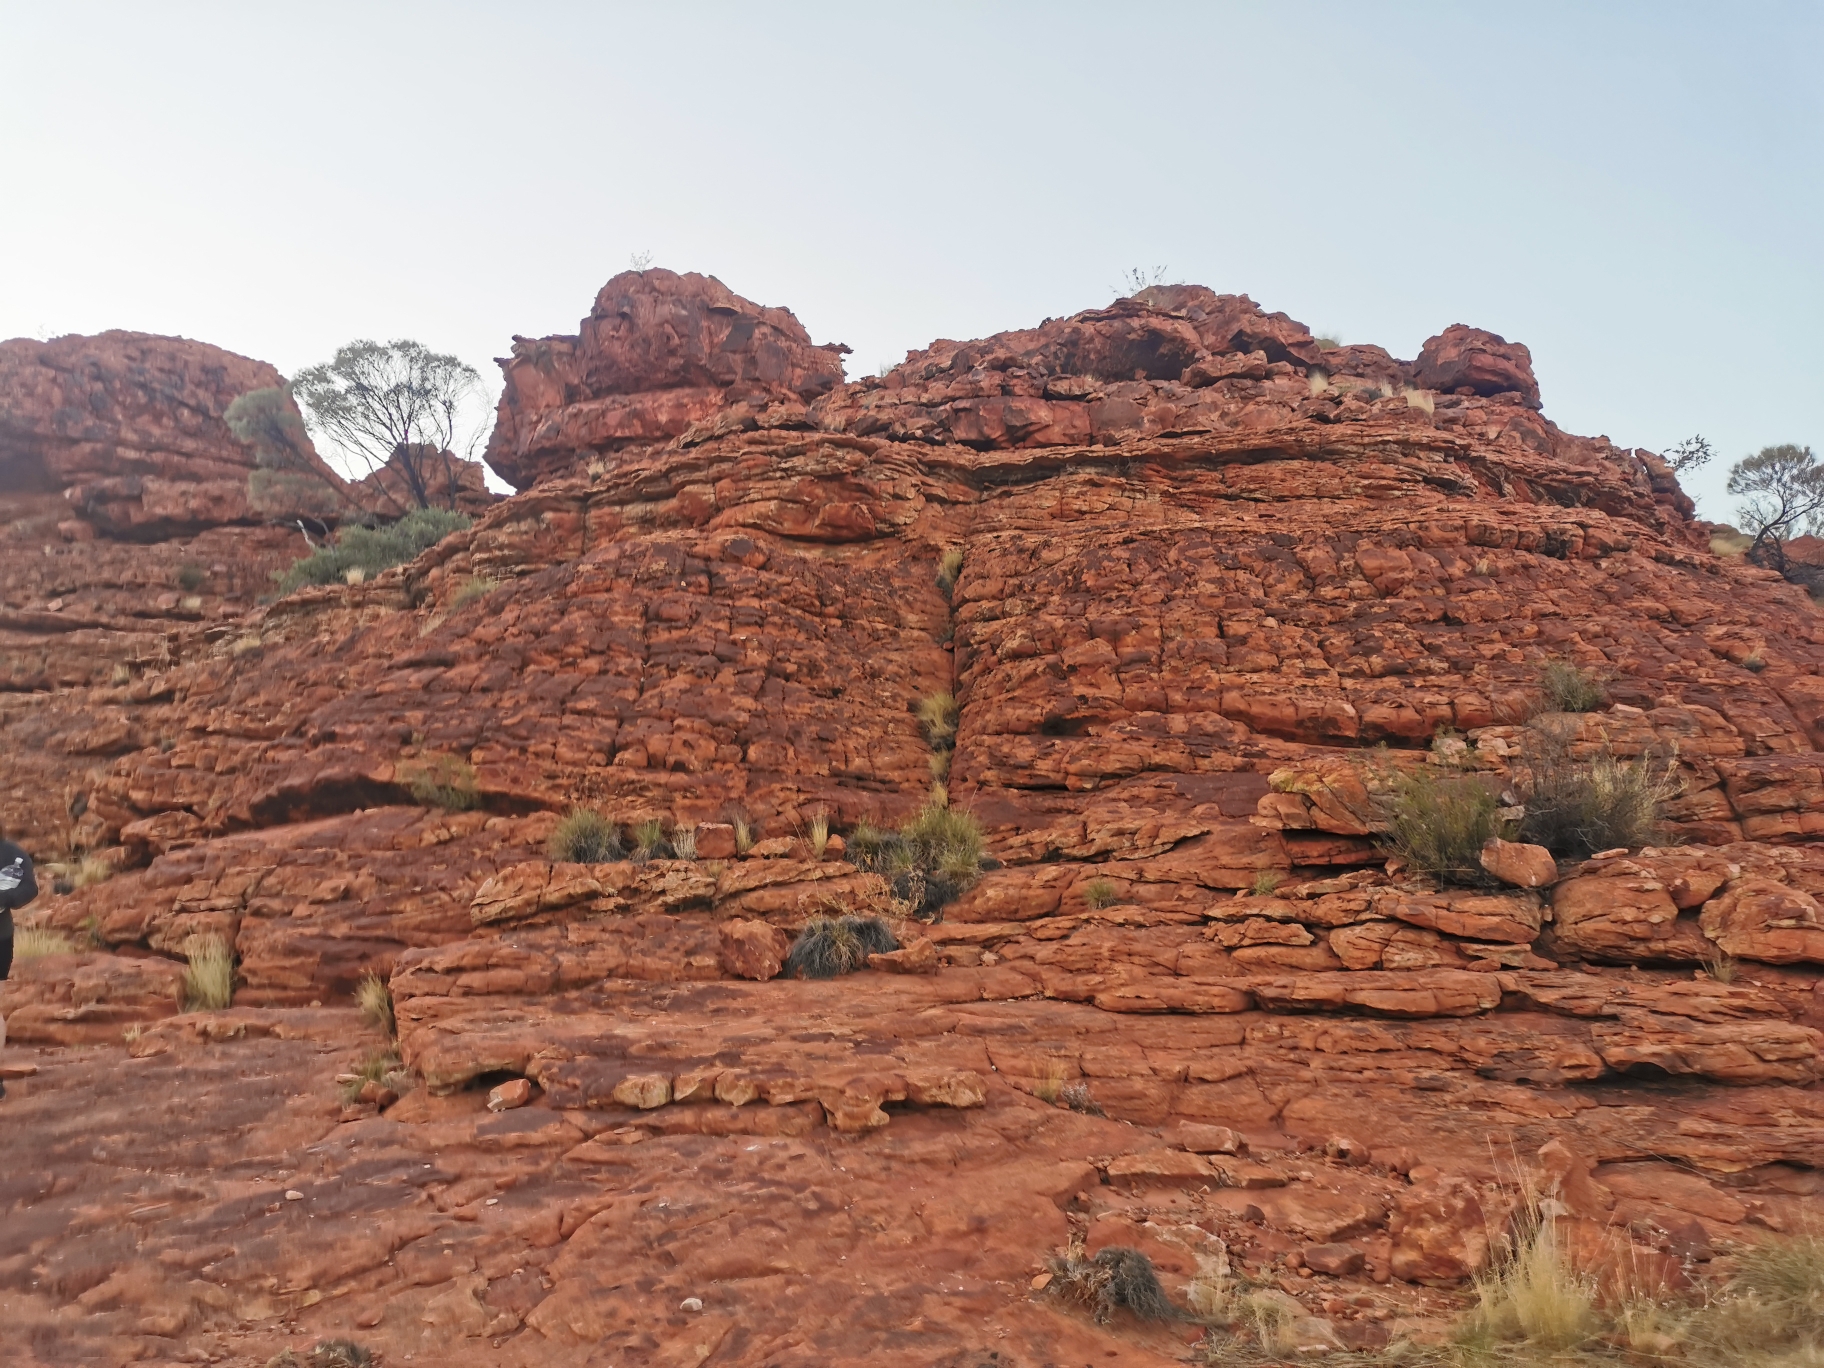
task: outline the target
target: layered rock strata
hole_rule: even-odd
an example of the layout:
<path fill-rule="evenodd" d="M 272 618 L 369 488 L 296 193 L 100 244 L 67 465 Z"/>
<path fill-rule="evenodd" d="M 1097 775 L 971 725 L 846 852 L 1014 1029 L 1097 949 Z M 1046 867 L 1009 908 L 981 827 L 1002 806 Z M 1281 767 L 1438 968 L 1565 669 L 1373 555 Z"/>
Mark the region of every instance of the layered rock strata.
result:
<path fill-rule="evenodd" d="M 1524 1188 L 1556 1193 L 1580 1258 L 1679 1285 L 1704 1278 L 1710 1258 L 1813 1218 L 1819 1069 L 1821 634 L 1810 600 L 1769 573 L 1715 556 L 1669 470 L 1653 455 L 1563 433 L 1544 417 L 1526 348 L 1458 325 L 1405 362 L 1367 345 L 1324 350 L 1302 325 L 1238 297 L 1178 286 L 980 342 L 939 342 L 885 375 L 845 385 L 795 321 L 702 279 L 648 271 L 611 280 L 577 338 L 516 345 L 490 461 L 523 491 L 403 569 L 252 610 L 207 649 L 144 674 L 174 724 L 82 790 L 87 832 L 126 872 L 45 906 L 42 920 L 96 944 L 20 976 L 0 1005 L 67 1087 L 98 1088 L 125 1064 L 60 1054 L 134 1023 L 133 1056 L 212 1090 L 239 1056 L 299 1086 L 236 1111 L 249 1154 L 244 1189 L 185 1160 L 179 1194 L 138 1195 L 84 1168 L 99 1205 L 144 1202 L 148 1251 L 203 1229 L 224 1251 L 189 1280 L 58 1281 L 59 1258 L 106 1270 L 103 1248 L 28 1234 L 0 1253 L 38 1278 L 31 1315 L 89 1296 L 96 1338 L 125 1345 L 196 1336 L 246 1358 L 275 1346 L 270 1319 L 488 1362 L 584 1362 L 601 1348 L 657 1362 L 1042 1362 L 1077 1352 L 1184 1362 L 1189 1336 L 1087 1321 L 1033 1286 L 1049 1253 L 1123 1243 L 1150 1253 L 1175 1295 L 1227 1268 L 1273 1277 L 1340 1348 L 1442 1325 Z M 1489 851 L 1490 888 L 1440 889 L 1387 860 L 1381 792 L 1424 768 L 1516 780 L 1532 726 L 1578 757 L 1663 756 L 1677 777 L 1665 842 L 1558 864 L 1521 848 Z M 992 866 L 932 924 L 813 829 L 909 818 L 938 776 L 986 828 Z M 693 859 L 553 864 L 545 843 L 576 804 L 616 819 L 755 836 Z M 828 984 L 780 977 L 783 949 L 808 918 L 839 908 L 889 917 L 902 948 Z M 323 1075 L 368 1051 L 341 1002 L 370 971 L 392 984 L 400 1081 L 352 1076 L 345 1104 Z M 235 1009 L 178 1015 L 159 972 L 201 936 L 221 936 L 240 960 Z M 1537 718 L 1540 667 L 1570 661 L 1605 682 L 1600 711 Z M 935 748 L 919 703 L 952 692 L 955 746 Z M 51 1169 L 74 1142 L 42 1128 L 24 1166 Z M 22 1201 L 46 1231 L 62 1216 L 48 1185 Z M 359 1260 L 313 1255 L 361 1225 Z M 461 801 L 426 807 L 428 772 Z"/>

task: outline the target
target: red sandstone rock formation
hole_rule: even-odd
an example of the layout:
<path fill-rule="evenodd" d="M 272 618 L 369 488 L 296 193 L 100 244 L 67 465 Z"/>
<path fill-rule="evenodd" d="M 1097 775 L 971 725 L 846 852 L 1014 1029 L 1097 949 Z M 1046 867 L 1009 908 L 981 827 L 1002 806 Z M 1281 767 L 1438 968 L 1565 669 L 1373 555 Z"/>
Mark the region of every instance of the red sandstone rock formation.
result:
<path fill-rule="evenodd" d="M 1366 345 L 1320 352 L 1304 327 L 1241 298 L 1182 286 L 974 343 L 938 342 L 884 376 L 833 387 L 836 363 L 782 311 L 759 310 L 702 278 L 647 272 L 610 281 L 580 337 L 517 345 L 490 460 L 524 490 L 398 572 L 284 598 L 132 683 L 166 701 L 160 744 L 122 732 L 111 771 L 81 786 L 83 834 L 129 868 L 35 913 L 101 946 L 39 963 L 0 995 L 40 1074 L 19 1085 L 21 1218 L 0 1230 L 0 1265 L 38 1342 L 124 1358 L 194 1345 L 254 1365 L 295 1340 L 277 1322 L 461 1363 L 971 1361 L 1185 1362 L 1190 1335 L 1119 1319 L 1102 1328 L 1038 1288 L 1048 1255 L 1122 1245 L 1146 1251 L 1174 1296 L 1227 1268 L 1271 1278 L 1318 1342 L 1372 1348 L 1405 1320 L 1440 1330 L 1511 1216 L 1518 1187 L 1552 1195 L 1567 1249 L 1598 1275 L 1702 1281 L 1714 1253 L 1817 1218 L 1824 927 L 1824 634 L 1809 599 L 1768 572 L 1714 557 L 1665 465 L 1544 420 L 1524 347 L 1453 327 L 1408 363 Z M 1549 867 L 1526 847 L 1488 852 L 1500 888 L 1439 889 L 1387 862 L 1377 796 L 1398 772 L 1434 764 L 1513 781 L 1545 660 L 1572 659 L 1606 679 L 1606 709 L 1549 721 L 1571 755 L 1677 753 L 1672 844 Z M 893 921 L 904 950 L 830 983 L 779 977 L 790 935 L 829 908 L 903 913 L 884 879 L 808 842 L 811 820 L 897 822 L 923 804 L 934 769 L 917 701 L 945 690 L 960 703 L 948 798 L 982 818 L 996 864 L 934 924 Z M 553 864 L 545 845 L 564 810 L 702 826 L 704 859 Z M 236 1007 L 173 1015 L 169 966 L 199 935 L 236 948 Z M 384 1043 L 343 1005 L 364 972 L 390 978 L 407 1076 L 362 1082 L 354 1066 Z M 466 810 L 423 807 L 414 780 L 431 768 L 473 784 Z M 54 1122 L 60 1104 L 111 1095 L 79 1141 Z M 131 1022 L 131 1044 L 72 1054 Z M 760 839 L 739 854 L 733 808 Z"/>
<path fill-rule="evenodd" d="M 841 345 L 815 346 L 789 310 L 759 306 L 731 292 L 715 278 L 655 269 L 619 274 L 604 286 L 576 335 L 513 340 L 512 357 L 500 361 L 505 379 L 497 425 L 485 456 L 490 467 L 522 491 L 541 478 L 573 469 L 581 456 L 664 442 L 684 432 L 689 426 L 732 405 L 803 404 L 842 383 Z"/>

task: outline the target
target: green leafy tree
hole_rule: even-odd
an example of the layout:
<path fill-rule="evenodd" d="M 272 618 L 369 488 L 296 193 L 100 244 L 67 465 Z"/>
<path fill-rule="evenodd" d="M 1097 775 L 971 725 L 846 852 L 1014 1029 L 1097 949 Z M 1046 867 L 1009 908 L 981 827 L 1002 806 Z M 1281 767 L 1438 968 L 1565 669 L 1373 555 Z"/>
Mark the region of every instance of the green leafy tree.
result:
<path fill-rule="evenodd" d="M 371 482 L 402 514 L 413 508 L 453 507 L 458 491 L 458 471 L 450 456 L 470 456 L 483 429 L 464 425 L 464 412 L 480 393 L 480 373 L 453 355 L 437 353 L 414 340 L 398 339 L 386 344 L 360 339 L 340 347 L 330 362 L 305 369 L 294 378 L 291 388 L 311 428 L 372 475 L 388 469 L 398 477 Z"/>
<path fill-rule="evenodd" d="M 1731 470 L 1726 491 L 1741 500 L 1737 507 L 1743 533 L 1754 539 L 1746 554 L 1750 562 L 1785 573 L 1789 569 L 1784 547 L 1790 538 L 1817 529 L 1824 516 L 1824 468 L 1809 447 L 1786 444 L 1768 447 L 1737 462 Z"/>

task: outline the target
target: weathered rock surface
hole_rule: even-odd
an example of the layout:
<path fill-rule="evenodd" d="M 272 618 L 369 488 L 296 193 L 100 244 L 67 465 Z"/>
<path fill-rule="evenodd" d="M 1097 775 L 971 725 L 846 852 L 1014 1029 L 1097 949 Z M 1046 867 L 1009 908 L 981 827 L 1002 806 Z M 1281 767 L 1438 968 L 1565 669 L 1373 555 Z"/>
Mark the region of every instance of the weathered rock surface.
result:
<path fill-rule="evenodd" d="M 0 1296 L 46 1358 L 179 1356 L 260 1366 L 301 1331 L 467 1364 L 657 1363 L 1187 1361 L 1188 1335 L 1084 1318 L 1039 1288 L 1047 1255 L 1119 1245 L 1147 1251 L 1173 1296 L 1228 1267 L 1276 1279 L 1314 1345 L 1374 1345 L 1390 1318 L 1447 1316 L 1500 1240 L 1518 1187 L 1556 1194 L 1567 1245 L 1598 1276 L 1698 1277 L 1708 1259 L 1819 1215 L 1824 861 L 1824 632 L 1807 598 L 1764 572 L 1715 557 L 1659 458 L 1564 434 L 1542 416 L 1526 348 L 1456 326 L 1407 363 L 1369 345 L 1323 350 L 1300 323 L 1189 285 L 975 342 L 937 342 L 885 375 L 840 385 L 836 352 L 707 278 L 646 271 L 611 280 L 577 337 L 516 344 L 490 460 L 523 491 L 397 573 L 243 608 L 91 696 L 93 736 L 55 729 L 63 824 L 124 869 L 31 914 L 101 947 L 27 963 L 0 999 L 36 1069 L 7 1104 L 22 1130 L 0 1240 Z M 1677 755 L 1669 843 L 1558 865 L 1520 844 L 1490 851 L 1491 888 L 1438 888 L 1387 862 L 1384 797 L 1403 773 L 1434 765 L 1508 784 L 1527 769 L 1539 665 L 1559 658 L 1603 676 L 1605 709 L 1543 720 L 1568 755 Z M 912 815 L 936 776 L 984 824 L 992 866 L 926 925 L 839 838 Z M 697 858 L 553 863 L 546 842 L 571 806 L 698 832 Z M 901 947 L 829 982 L 784 973 L 793 934 L 836 910 L 885 915 Z M 179 1014 L 176 960 L 198 935 L 222 936 L 239 960 L 233 1009 Z M 398 1064 L 346 1004 L 366 973 L 391 983 Z M 917 704 L 947 691 L 958 703 L 954 748 L 935 756 Z M 419 801 L 429 771 L 451 776 L 450 811 Z"/>

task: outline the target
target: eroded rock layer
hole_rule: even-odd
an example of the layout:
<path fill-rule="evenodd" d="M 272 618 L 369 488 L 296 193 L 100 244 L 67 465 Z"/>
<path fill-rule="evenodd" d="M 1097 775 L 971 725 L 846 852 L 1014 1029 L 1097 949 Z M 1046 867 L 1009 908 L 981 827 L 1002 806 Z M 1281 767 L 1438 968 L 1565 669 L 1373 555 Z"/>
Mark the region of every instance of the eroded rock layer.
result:
<path fill-rule="evenodd" d="M 14 1041 L 42 1051 L 14 1208 L 0 1237 L 0 1277 L 45 1359 L 205 1346 L 229 1362 L 263 1363 L 299 1330 L 474 1363 L 1010 1363 L 1187 1361 L 1198 1327 L 1096 1324 L 1043 1289 L 1047 1256 L 1119 1243 L 1149 1253 L 1173 1297 L 1237 1271 L 1274 1279 L 1335 1349 L 1441 1330 L 1525 1191 L 1547 1194 L 1590 1267 L 1686 1286 L 1719 1255 L 1816 1218 L 1824 876 L 1824 637 L 1809 599 L 1771 574 L 1713 555 L 1670 471 L 1652 455 L 1562 433 L 1543 415 L 1526 348 L 1456 325 L 1406 363 L 1368 345 L 1323 349 L 1302 325 L 1240 297 L 1177 286 L 976 343 L 939 342 L 885 375 L 846 385 L 793 319 L 698 277 L 646 271 L 611 280 L 578 337 L 516 344 L 490 461 L 523 490 L 404 569 L 259 607 L 180 658 L 136 663 L 119 686 L 162 701 L 160 737 L 122 736 L 107 772 L 80 785 L 84 838 L 124 872 L 34 910 L 83 948 L 29 963 L 0 995 Z M 1440 888 L 1388 862 L 1384 792 L 1427 766 L 1516 782 L 1533 719 L 1572 757 L 1661 757 L 1677 778 L 1659 842 L 1556 863 L 1536 846 L 1489 850 L 1490 887 Z M 990 866 L 931 923 L 854 854 L 858 827 L 910 818 L 938 779 L 986 828 Z M 57 1093 L 135 1092 L 132 1077 L 185 1083 L 213 1107 L 160 1121 L 155 1182 L 124 1178 L 51 1115 Z M 546 843 L 573 805 L 697 834 L 699 857 L 553 863 Z M 886 917 L 900 947 L 827 984 L 781 976 L 787 948 L 806 920 L 841 908 Z M 233 1009 L 179 1013 L 179 957 L 213 935 L 238 958 Z M 1544 663 L 1572 662 L 1606 683 L 1599 710 L 1535 717 Z M 367 973 L 391 983 L 398 1063 L 354 1067 L 386 1043 L 343 1005 Z M 921 701 L 955 694 L 954 749 L 940 737 Z"/>

